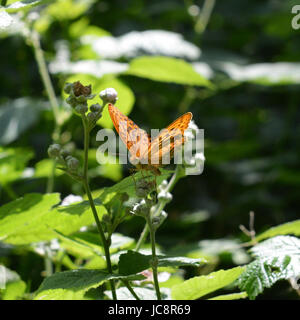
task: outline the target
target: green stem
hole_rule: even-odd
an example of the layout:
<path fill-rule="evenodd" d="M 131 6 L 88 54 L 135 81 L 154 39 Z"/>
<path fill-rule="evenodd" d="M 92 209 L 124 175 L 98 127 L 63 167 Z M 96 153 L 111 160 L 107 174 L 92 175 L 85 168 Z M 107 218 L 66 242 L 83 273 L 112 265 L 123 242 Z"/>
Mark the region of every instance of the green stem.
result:
<path fill-rule="evenodd" d="M 5 184 L 2 186 L 3 188 L 12 200 L 14 200 L 18 198 L 18 196 L 15 191 L 14 191 L 10 185 L 11 184 Z"/>
<path fill-rule="evenodd" d="M 136 300 L 140 300 L 140 299 L 133 289 L 130 285 L 128 281 L 126 280 L 122 280 L 123 283 L 134 297 Z"/>
<path fill-rule="evenodd" d="M 196 33 L 201 34 L 204 32 L 207 26 L 209 21 L 215 4 L 215 0 L 205 0 L 199 16 L 197 20 L 195 25 L 195 29 Z"/>
<path fill-rule="evenodd" d="M 158 272 L 157 267 L 158 263 L 158 259 L 156 255 L 155 238 L 155 230 L 152 224 L 151 218 L 150 216 L 147 220 L 148 226 L 150 232 L 150 236 L 152 253 L 152 267 L 154 283 L 156 293 L 157 297 L 157 300 L 161 300 L 161 296 L 158 279 Z"/>
<path fill-rule="evenodd" d="M 175 171 L 172 176 L 166 188 L 166 192 L 171 192 L 177 182 L 179 178 L 179 174 L 180 168 L 177 164 Z M 149 233 L 149 228 L 147 224 L 148 223 L 146 223 L 144 228 L 137 243 L 135 250 L 138 252 L 145 241 Z M 156 216 L 158 216 L 164 208 L 167 203 L 168 202 L 162 201 L 160 201 L 158 206 L 153 215 L 153 217 Z"/>
<path fill-rule="evenodd" d="M 61 123 L 59 116 L 59 107 L 50 77 L 48 71 L 43 51 L 42 51 L 40 43 L 40 39 L 39 35 L 36 31 L 32 31 L 31 34 L 31 39 L 30 37 L 33 47 L 35 56 L 38 66 L 39 71 L 44 85 L 51 105 L 54 114 L 56 125 L 60 125 Z"/>
<path fill-rule="evenodd" d="M 149 225 L 145 224 L 144 228 L 138 241 L 136 246 L 135 251 L 139 251 L 142 245 L 145 241 L 147 237 L 149 232 L 148 226 Z"/>
<path fill-rule="evenodd" d="M 59 142 L 59 138 L 63 121 L 61 120 L 59 112 L 59 105 L 55 93 L 51 80 L 46 63 L 43 51 L 41 47 L 39 34 L 33 30 L 30 34 L 30 38 L 34 52 L 40 75 L 48 97 L 50 102 L 51 107 L 54 115 L 55 122 L 55 126 L 52 137 L 54 142 Z M 55 168 L 56 164 L 55 160 L 53 160 L 51 172 L 47 182 L 46 192 L 50 194 L 53 190 L 54 186 Z"/>
<path fill-rule="evenodd" d="M 102 244 L 104 248 L 105 255 L 107 264 L 108 273 L 112 274 L 112 267 L 111 262 L 108 242 L 106 238 L 98 216 L 94 201 L 92 196 L 88 181 L 88 160 L 89 138 L 89 133 L 87 119 L 83 114 L 82 119 L 84 130 L 84 159 L 83 184 L 87 195 L 89 200 L 92 211 L 100 236 Z M 114 280 L 110 280 L 111 287 L 113 299 L 117 300 L 115 285 Z"/>
<path fill-rule="evenodd" d="M 53 273 L 53 268 L 52 261 L 50 255 L 51 257 L 51 250 L 48 243 L 47 245 L 46 243 L 45 252 L 45 256 L 44 260 L 45 266 L 46 277 L 48 277 L 52 275 Z"/>

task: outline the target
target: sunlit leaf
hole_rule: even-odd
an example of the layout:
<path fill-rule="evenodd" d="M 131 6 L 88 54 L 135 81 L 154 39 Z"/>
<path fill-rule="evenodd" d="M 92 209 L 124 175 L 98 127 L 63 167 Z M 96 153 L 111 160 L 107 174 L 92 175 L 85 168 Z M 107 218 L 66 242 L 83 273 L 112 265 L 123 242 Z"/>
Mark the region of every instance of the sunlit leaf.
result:
<path fill-rule="evenodd" d="M 255 239 L 258 241 L 260 241 L 269 238 L 279 235 L 285 235 L 292 234 L 296 236 L 299 236 L 300 234 L 300 220 L 296 220 L 294 221 L 288 222 L 278 226 L 274 227 L 273 227 L 258 235 Z"/>
<path fill-rule="evenodd" d="M 197 299 L 212 292 L 224 287 L 230 284 L 237 279 L 244 270 L 244 267 L 237 267 L 227 270 L 221 270 L 208 274 L 209 275 L 194 277 L 183 282 L 183 283 L 173 286 L 171 290 L 172 298 L 176 300 L 190 300 Z"/>
<path fill-rule="evenodd" d="M 49 277 L 45 279 L 36 293 L 35 300 L 67 300 L 71 299 L 74 300 L 83 299 L 85 292 L 91 288 L 95 288 L 99 286 L 106 281 L 113 279 L 140 280 L 144 278 L 142 275 L 126 276 L 105 273 L 98 270 L 93 270 L 81 269 L 79 270 L 75 270 L 56 273 Z"/>
<path fill-rule="evenodd" d="M 125 72 L 126 74 L 133 75 L 138 77 L 147 78 L 155 81 L 170 82 L 181 84 L 200 86 L 210 87 L 212 86 L 209 80 L 206 79 L 194 70 L 192 66 L 188 63 L 183 60 L 168 57 L 154 56 L 156 57 L 144 56 L 145 57 L 134 58 L 130 63 L 129 70 Z"/>

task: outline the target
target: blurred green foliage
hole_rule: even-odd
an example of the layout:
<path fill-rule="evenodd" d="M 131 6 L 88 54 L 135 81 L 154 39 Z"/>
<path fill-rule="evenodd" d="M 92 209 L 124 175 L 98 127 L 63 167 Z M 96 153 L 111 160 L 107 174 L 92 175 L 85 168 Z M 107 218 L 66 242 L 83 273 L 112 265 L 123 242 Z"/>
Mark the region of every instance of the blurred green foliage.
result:
<path fill-rule="evenodd" d="M 291 27 L 293 1 L 270 0 L 266 1 L 216 1 L 206 28 L 201 27 L 203 1 L 157 0 L 106 0 L 96 1 L 56 0 L 50 4 L 46 1 L 30 1 L 26 10 L 30 10 L 27 21 L 41 34 L 41 45 L 44 51 L 59 104 L 68 113 L 62 90 L 65 81 L 82 80 L 85 85 L 91 83 L 97 92 L 108 87 L 115 87 L 119 93 L 118 106 L 144 129 L 163 128 L 184 112 L 191 111 L 196 124 L 205 130 L 205 165 L 203 175 L 189 176 L 175 186 L 173 200 L 167 207 L 168 217 L 157 234 L 157 242 L 165 248 L 185 246 L 185 252 L 195 253 L 200 247 L 188 250 L 187 245 L 206 239 L 249 240 L 238 228 L 242 224 L 248 227 L 250 211 L 255 211 L 255 232 L 262 232 L 273 226 L 297 219 L 299 214 L 300 162 L 300 130 L 299 87 L 300 83 L 299 32 Z M 26 28 L 16 22 L 26 12 L 13 7 L 14 1 L 7 1 L 8 11 L 0 10 L 0 55 L 1 67 L 0 90 L 0 201 L 2 208 L 10 201 L 30 193 L 45 193 L 51 165 L 45 160 L 54 129 L 54 117 L 39 72 L 32 47 L 26 38 Z M 0 246 L 0 261 L 18 273 L 24 281 L 30 279 L 33 291 L 40 285 L 43 261 L 31 253 L 7 253 L 8 248 Z M 128 175 L 129 166 L 98 169 L 95 156 L 91 156 L 91 186 L 94 191 L 110 185 Z M 82 149 L 82 129 L 78 118 L 71 114 L 62 125 L 62 139 L 65 144 L 73 141 L 78 149 Z M 57 171 L 53 191 L 61 193 L 62 198 L 70 194 L 85 195 L 82 187 Z M 226 249 L 211 253 L 201 250 L 217 267 L 231 267 L 247 261 L 237 262 L 232 251 Z M 295 298 L 296 294 L 288 285 L 279 283 L 259 297 L 266 298 Z M 130 224 L 122 224 L 118 231 L 130 237 L 137 237 L 143 228 L 142 220 L 134 217 Z M 112 126 L 107 113 L 92 132 L 91 152 L 99 146 L 95 136 L 99 128 Z M 20 292 L 24 292 L 23 281 L 15 282 Z M 16 21 L 12 22 L 4 15 L 9 13 Z M 194 215 L 195 219 L 184 220 L 187 215 Z M 12 28 L 3 28 L 6 21 Z M 160 31 L 173 32 L 166 35 Z M 154 58 L 156 67 L 150 63 Z"/>

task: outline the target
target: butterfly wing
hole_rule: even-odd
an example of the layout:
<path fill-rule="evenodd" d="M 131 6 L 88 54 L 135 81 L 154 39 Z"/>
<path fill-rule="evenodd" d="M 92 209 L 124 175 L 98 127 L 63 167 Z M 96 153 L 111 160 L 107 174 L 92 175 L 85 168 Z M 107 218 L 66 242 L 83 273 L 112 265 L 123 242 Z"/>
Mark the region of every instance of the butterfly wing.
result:
<path fill-rule="evenodd" d="M 144 154 L 150 144 L 150 138 L 146 132 L 138 127 L 133 121 L 126 116 L 116 107 L 112 104 L 109 104 L 108 107 L 109 113 L 115 128 L 119 135 L 121 139 L 127 147 L 130 152 L 131 156 L 133 160 L 139 160 L 141 154 Z"/>
<path fill-rule="evenodd" d="M 190 121 L 192 118 L 192 113 L 188 112 L 178 118 L 173 122 L 166 128 L 156 137 L 152 140 L 150 145 L 146 153 L 141 156 L 143 157 L 147 157 L 149 162 L 151 165 L 158 166 L 162 164 L 162 159 L 165 154 L 170 154 L 170 160 L 174 155 L 175 149 L 184 143 L 184 131 L 188 128 Z"/>

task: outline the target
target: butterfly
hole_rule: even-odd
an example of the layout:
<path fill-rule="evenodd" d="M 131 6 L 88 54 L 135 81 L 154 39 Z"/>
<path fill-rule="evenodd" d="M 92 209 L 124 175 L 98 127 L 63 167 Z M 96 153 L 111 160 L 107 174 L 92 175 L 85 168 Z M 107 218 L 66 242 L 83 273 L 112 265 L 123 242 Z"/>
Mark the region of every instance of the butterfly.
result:
<path fill-rule="evenodd" d="M 117 107 L 110 103 L 108 106 L 109 113 L 115 128 L 121 139 L 127 147 L 130 153 L 130 161 L 135 164 L 138 170 L 147 170 L 152 172 L 156 176 L 161 174 L 159 167 L 165 164 L 164 159 L 170 160 L 173 156 L 178 147 L 184 143 L 184 131 L 187 129 L 192 118 L 192 113 L 188 112 L 179 117 L 166 128 L 161 131 L 157 136 L 151 139 L 147 132 L 140 128 L 130 119 L 121 112 Z"/>

